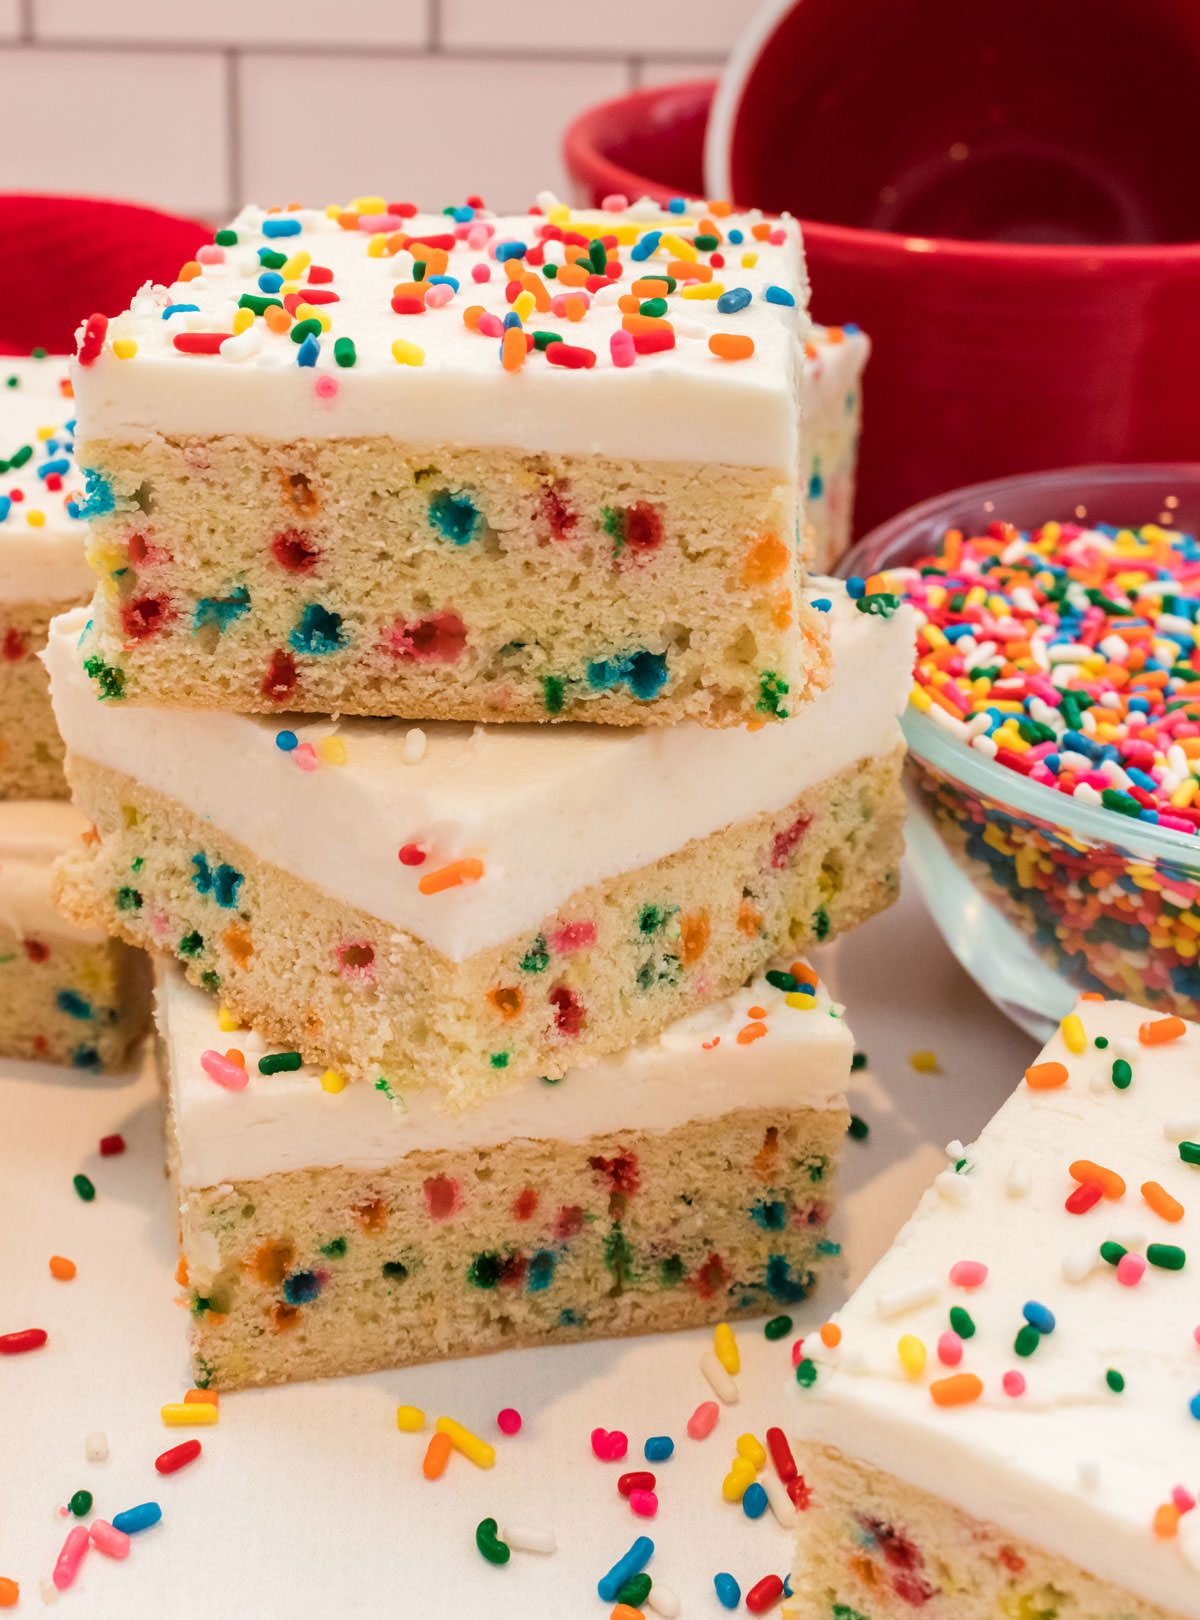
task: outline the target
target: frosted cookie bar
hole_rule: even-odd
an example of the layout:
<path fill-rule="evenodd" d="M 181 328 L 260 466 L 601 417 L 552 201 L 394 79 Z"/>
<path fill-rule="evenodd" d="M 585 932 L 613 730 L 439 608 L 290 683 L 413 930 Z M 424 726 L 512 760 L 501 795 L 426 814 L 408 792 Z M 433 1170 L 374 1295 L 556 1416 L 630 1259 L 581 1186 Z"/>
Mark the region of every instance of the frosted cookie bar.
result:
<path fill-rule="evenodd" d="M 73 407 L 65 357 L 21 358 L 0 355 L 0 798 L 58 799 L 68 792 L 62 770 L 62 746 L 51 713 L 45 672 L 36 656 L 45 643 L 50 617 L 66 608 L 89 599 L 95 581 L 85 561 L 86 526 L 75 514 L 82 497 L 82 482 L 73 459 Z"/>
<path fill-rule="evenodd" d="M 791 1416 L 811 1505 L 801 1516 L 793 1601 L 796 1620 L 906 1620 L 917 1610 L 929 1620 L 1050 1620 L 1196 1620 L 1200 1615 L 1200 1515 L 1195 1511 L 1200 1407 L 1195 1286 L 1190 1278 L 1200 1226 L 1198 1073 L 1200 1028 L 1127 1004 L 1081 998 L 1005 1106 L 928 1192 L 890 1250 L 837 1318 L 842 1340 L 834 1351 L 807 1339 Z"/>
<path fill-rule="evenodd" d="M 547 196 L 543 212 L 499 218 L 472 204 L 432 216 L 376 197 L 326 211 L 245 209 L 168 287 L 146 286 L 125 314 L 84 324 L 74 373 L 98 588 L 87 663 L 104 698 L 258 712 L 293 710 L 426 718 L 667 724 L 687 715 L 711 726 L 787 718 L 828 676 L 822 621 L 802 604 L 799 426 L 808 285 L 797 224 L 700 206 L 682 214 L 649 204 L 577 215 Z"/>
<path fill-rule="evenodd" d="M 504 1348 L 675 1328 L 774 1309 L 805 1298 L 831 1245 L 824 1235 L 847 1117 L 843 1100 L 854 1046 L 846 1026 L 806 964 L 795 963 L 644 1043 L 552 1084 L 537 1078 L 467 1114 L 447 1114 L 434 1093 L 413 1094 L 406 1109 L 380 1089 L 336 1086 L 318 1067 L 282 1067 L 280 1053 L 254 1033 L 228 1030 L 212 1000 L 190 986 L 174 963 L 160 968 L 157 1013 L 170 1090 L 170 1154 L 177 1191 L 196 1382 L 215 1389 L 352 1373 Z"/>
<path fill-rule="evenodd" d="M 51 863 L 87 831 L 83 818 L 65 802 L 0 802 L 0 1056 L 42 1060 L 97 1071 L 119 1067 L 131 1043 L 143 1030 L 149 1013 L 148 973 L 143 956 L 94 927 L 74 926 L 59 914 L 51 899 Z"/>
<path fill-rule="evenodd" d="M 836 651 L 835 682 L 786 726 L 747 728 L 469 727 L 441 722 L 421 730 L 391 721 L 275 719 L 103 703 L 80 664 L 84 611 L 56 620 L 47 657 L 73 792 L 100 835 L 59 866 L 60 900 L 73 917 L 184 960 L 189 974 L 265 1035 L 353 1078 L 444 1086 L 462 1103 L 531 1076 L 557 1076 L 586 1059 L 620 1049 L 739 987 L 773 955 L 856 924 L 895 898 L 903 813 L 898 718 L 910 682 L 913 632 L 907 609 L 887 621 L 856 610 L 838 583 L 821 584 Z"/>
<path fill-rule="evenodd" d="M 857 325 L 849 324 L 839 327 L 814 326 L 805 345 L 801 468 L 807 483 L 804 530 L 811 566 L 818 572 L 832 571 L 853 540 L 853 510 L 862 414 L 862 378 L 870 353 L 870 341 Z"/>

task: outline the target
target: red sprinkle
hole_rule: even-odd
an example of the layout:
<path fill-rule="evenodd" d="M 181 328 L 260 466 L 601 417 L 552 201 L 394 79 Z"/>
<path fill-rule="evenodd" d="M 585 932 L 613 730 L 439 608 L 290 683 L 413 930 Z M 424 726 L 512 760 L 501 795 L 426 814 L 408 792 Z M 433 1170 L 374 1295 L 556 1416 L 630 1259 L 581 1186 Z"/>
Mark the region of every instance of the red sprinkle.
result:
<path fill-rule="evenodd" d="M 780 1427 L 767 1428 L 766 1435 L 767 1447 L 781 1482 L 786 1485 L 798 1477 L 798 1469 L 786 1435 Z"/>
<path fill-rule="evenodd" d="M 173 345 L 180 353 L 199 354 L 214 354 L 218 352 L 222 343 L 234 334 L 226 332 L 186 332 L 176 334 L 173 338 Z"/>
<path fill-rule="evenodd" d="M 108 317 L 101 313 L 95 313 L 87 318 L 81 338 L 77 357 L 80 364 L 86 367 L 93 365 L 102 351 L 108 327 Z"/>
<path fill-rule="evenodd" d="M 126 1145 L 123 1136 L 118 1132 L 102 1137 L 99 1144 L 99 1151 L 102 1156 L 116 1156 L 126 1151 Z"/>
<path fill-rule="evenodd" d="M 48 1336 L 46 1330 L 32 1328 L 0 1335 L 0 1354 L 7 1355 L 21 1354 L 40 1348 L 46 1344 Z"/>
<path fill-rule="evenodd" d="M 745 1596 L 746 1609 L 753 1614 L 763 1614 L 781 1599 L 784 1589 L 783 1579 L 774 1574 L 769 1574 L 761 1579 Z"/>
<path fill-rule="evenodd" d="M 497 1415 L 497 1424 L 503 1434 L 514 1435 L 520 1431 L 522 1426 L 521 1414 L 514 1408 L 504 1408 Z"/>
<path fill-rule="evenodd" d="M 623 1497 L 628 1497 L 633 1490 L 655 1491 L 656 1479 L 654 1474 L 649 1471 L 634 1471 L 621 1475 L 617 1482 L 618 1491 Z"/>
<path fill-rule="evenodd" d="M 570 369 L 585 369 L 593 367 L 596 362 L 596 352 L 581 346 L 571 345 L 561 341 L 549 345 L 544 352 L 548 363 Z"/>
<path fill-rule="evenodd" d="M 195 1460 L 202 1452 L 201 1440 L 193 1438 L 165 1451 L 155 1459 L 155 1467 L 158 1473 L 165 1475 L 173 1473 Z"/>
<path fill-rule="evenodd" d="M 398 853 L 399 862 L 407 866 L 419 866 L 427 860 L 427 852 L 419 845 L 415 843 L 408 843 L 401 847 Z"/>
<path fill-rule="evenodd" d="M 1103 1195 L 1101 1187 L 1096 1182 L 1083 1182 L 1065 1199 L 1065 1207 L 1068 1212 L 1074 1214 L 1084 1214 L 1098 1203 Z"/>

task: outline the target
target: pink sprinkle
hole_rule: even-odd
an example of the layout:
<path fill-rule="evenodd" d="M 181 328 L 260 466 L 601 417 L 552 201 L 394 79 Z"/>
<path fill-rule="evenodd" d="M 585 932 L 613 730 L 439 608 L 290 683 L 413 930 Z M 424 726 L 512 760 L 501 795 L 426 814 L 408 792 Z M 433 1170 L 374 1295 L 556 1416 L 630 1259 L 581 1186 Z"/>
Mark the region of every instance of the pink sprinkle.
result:
<path fill-rule="evenodd" d="M 610 355 L 614 366 L 624 368 L 635 364 L 636 350 L 632 334 L 622 329 L 613 332 L 610 337 Z"/>
<path fill-rule="evenodd" d="M 434 308 L 441 307 L 449 303 L 454 298 L 454 289 L 446 282 L 437 282 L 430 286 L 425 295 L 425 303 L 428 308 Z"/>
<path fill-rule="evenodd" d="M 1193 1340 L 1200 1346 L 1200 1325 L 1197 1325 L 1193 1330 Z"/>
<path fill-rule="evenodd" d="M 612 212 L 620 212 L 629 206 L 628 197 L 623 193 L 612 193 L 603 198 L 601 204 L 602 210 Z"/>
<path fill-rule="evenodd" d="M 86 1526 L 78 1525 L 69 1532 L 55 1565 L 52 1578 L 54 1586 L 61 1591 L 70 1587 L 75 1581 L 80 1565 L 89 1545 L 89 1531 Z"/>
<path fill-rule="evenodd" d="M 1130 1287 L 1137 1285 L 1146 1271 L 1147 1262 L 1144 1256 L 1131 1252 L 1126 1252 L 1118 1263 L 1116 1270 L 1118 1281 L 1125 1286 Z"/>
<path fill-rule="evenodd" d="M 953 1285 L 967 1289 L 973 1289 L 982 1286 L 988 1275 L 988 1268 L 985 1263 L 974 1261 L 959 1261 L 952 1266 L 949 1273 L 949 1280 Z"/>
<path fill-rule="evenodd" d="M 90 1539 L 100 1552 L 114 1559 L 124 1559 L 129 1553 L 131 1541 L 129 1534 L 118 1530 L 104 1519 L 96 1519 L 90 1526 Z"/>
<path fill-rule="evenodd" d="M 494 338 L 502 336 L 504 328 L 501 319 L 493 313 L 485 311 L 480 317 L 476 329 L 484 336 Z"/>
<path fill-rule="evenodd" d="M 708 1401 L 700 1404 L 689 1419 L 686 1426 L 689 1437 L 698 1440 L 706 1438 L 710 1435 L 718 1420 L 720 1411 L 718 1403 L 714 1401 Z"/>
<path fill-rule="evenodd" d="M 206 264 L 215 264 L 225 262 L 225 251 L 221 246 L 214 244 L 207 244 L 199 247 L 195 255 L 197 263 Z"/>
<path fill-rule="evenodd" d="M 491 278 L 491 264 L 483 261 L 473 266 L 471 274 L 473 280 L 477 283 L 487 283 Z"/>
<path fill-rule="evenodd" d="M 628 1436 L 620 1431 L 607 1431 L 602 1428 L 595 1428 L 591 1434 L 591 1445 L 594 1453 L 600 1460 L 613 1461 L 625 1457 L 628 1447 Z"/>
<path fill-rule="evenodd" d="M 1026 1388 L 1026 1381 L 1024 1375 L 1016 1369 L 1005 1372 L 1002 1379 L 1002 1386 L 1006 1394 L 1013 1397 L 1017 1397 L 1023 1394 Z"/>
<path fill-rule="evenodd" d="M 482 249 L 486 246 L 492 231 L 491 227 L 482 222 L 477 222 L 472 225 L 467 237 L 468 246 L 477 251 Z"/>
<path fill-rule="evenodd" d="M 403 229 L 406 222 L 402 217 L 388 213 L 383 214 L 361 215 L 357 218 L 358 231 L 374 234 L 382 232 L 390 232 Z"/>
<path fill-rule="evenodd" d="M 315 393 L 322 398 L 332 398 L 336 396 L 339 390 L 338 380 L 330 374 L 322 374 L 317 377 L 315 384 Z"/>
<path fill-rule="evenodd" d="M 522 1419 L 520 1414 L 516 1409 L 506 1408 L 500 1411 L 497 1416 L 497 1425 L 505 1435 L 514 1435 L 520 1431 L 522 1426 Z"/>
<path fill-rule="evenodd" d="M 1172 1490 L 1172 1501 L 1181 1513 L 1192 1511 L 1196 1505 L 1196 1497 L 1181 1485 L 1175 1485 Z"/>
<path fill-rule="evenodd" d="M 292 752 L 290 756 L 295 765 L 302 770 L 309 772 L 319 769 L 319 760 L 313 745 L 307 742 L 299 744 Z"/>
<path fill-rule="evenodd" d="M 565 924 L 550 937 L 549 942 L 553 951 L 562 955 L 590 947 L 596 943 L 597 935 L 597 925 L 593 920 L 587 919 Z"/>
<path fill-rule="evenodd" d="M 659 1504 L 657 1496 L 653 1491 L 635 1488 L 629 1493 L 629 1505 L 636 1516 L 651 1518 L 657 1514 Z"/>
<path fill-rule="evenodd" d="M 784 244 L 786 240 L 786 234 L 782 228 L 775 228 L 770 233 L 768 239 L 771 245 L 779 246 Z"/>
<path fill-rule="evenodd" d="M 248 1083 L 249 1076 L 246 1068 L 233 1062 L 217 1051 L 209 1049 L 202 1052 L 200 1061 L 203 1069 L 216 1083 L 229 1090 L 244 1090 Z"/>
<path fill-rule="evenodd" d="M 947 1329 L 938 1339 L 937 1350 L 938 1359 L 946 1366 L 956 1366 L 961 1362 L 963 1354 L 963 1342 L 957 1333 Z"/>

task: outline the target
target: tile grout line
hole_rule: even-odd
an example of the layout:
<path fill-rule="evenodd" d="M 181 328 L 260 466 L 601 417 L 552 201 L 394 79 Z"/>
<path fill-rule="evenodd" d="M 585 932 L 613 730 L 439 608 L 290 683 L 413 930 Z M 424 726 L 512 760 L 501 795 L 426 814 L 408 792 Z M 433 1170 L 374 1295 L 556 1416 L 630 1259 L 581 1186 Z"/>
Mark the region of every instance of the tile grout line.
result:
<path fill-rule="evenodd" d="M 265 41 L 260 44 L 223 40 L 185 41 L 72 37 L 68 39 L 37 37 L 31 32 L 17 41 L 47 54 L 69 52 L 114 55 L 221 56 L 229 52 L 276 61 L 288 57 L 409 61 L 435 56 L 447 62 L 536 62 L 554 66 L 588 64 L 628 67 L 631 58 L 618 47 L 591 50 L 579 47 L 476 45 L 448 48 L 439 40 L 436 46 L 344 43 L 289 43 L 282 50 Z M 700 74 L 721 69 L 725 58 L 718 53 L 701 53 L 682 62 L 682 67 Z M 645 66 L 680 60 L 676 51 L 640 50 L 636 59 Z M 31 20 L 33 0 L 21 0 L 23 30 L 26 16 Z"/>
<path fill-rule="evenodd" d="M 236 49 L 226 51 L 225 68 L 225 86 L 226 104 L 225 115 L 227 150 L 226 162 L 227 166 L 226 182 L 229 194 L 227 217 L 233 218 L 242 205 L 243 178 L 240 55 Z"/>
<path fill-rule="evenodd" d="M 441 54 L 443 50 L 443 26 L 441 0 L 427 0 L 427 49 L 432 54 Z"/>
<path fill-rule="evenodd" d="M 33 43 L 35 38 L 35 23 L 34 0 L 19 0 L 18 7 L 18 32 L 17 43 L 26 44 Z"/>

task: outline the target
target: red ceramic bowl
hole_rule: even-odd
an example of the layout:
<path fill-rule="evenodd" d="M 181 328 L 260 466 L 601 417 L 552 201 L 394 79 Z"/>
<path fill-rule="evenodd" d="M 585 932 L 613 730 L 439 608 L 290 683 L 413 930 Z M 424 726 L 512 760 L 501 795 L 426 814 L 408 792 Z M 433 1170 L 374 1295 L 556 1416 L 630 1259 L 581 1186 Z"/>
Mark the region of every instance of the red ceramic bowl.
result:
<path fill-rule="evenodd" d="M 23 354 L 40 345 L 57 354 L 72 351 L 77 324 L 94 310 L 112 314 L 126 307 L 137 288 L 148 279 L 171 282 L 200 245 L 211 239 L 211 229 L 202 223 L 139 205 L 88 197 L 0 194 L 0 238 L 5 246 L 0 272 L 0 353 Z"/>
<path fill-rule="evenodd" d="M 896 198 L 890 230 L 834 221 L 820 212 L 851 190 L 846 170 L 869 136 L 838 125 L 824 96 L 828 136 L 809 165 L 843 176 L 841 192 L 815 189 L 810 210 L 804 194 L 787 189 L 797 149 L 777 127 L 765 150 L 790 154 L 752 179 L 754 151 L 733 141 L 730 174 L 734 201 L 794 211 L 803 222 L 818 320 L 833 324 L 853 320 L 864 326 L 876 345 L 867 375 L 856 526 L 861 532 L 923 498 L 986 478 L 1070 464 L 1191 459 L 1200 447 L 1200 244 L 1093 245 L 975 241 L 911 234 Z M 650 88 L 591 109 L 572 124 L 564 141 L 568 169 L 581 197 L 594 204 L 611 192 L 657 197 L 716 194 L 705 182 L 703 146 L 714 84 L 703 82 Z M 1148 225 L 1131 186 L 1105 227 L 1111 233 L 1183 228 L 1180 215 Z M 893 94 L 881 102 L 879 117 L 900 129 L 899 106 L 921 98 L 898 65 Z M 1088 203 L 1063 207 L 1072 232 L 1099 226 L 1095 210 L 1107 192 L 1096 182 Z M 1158 190 L 1176 187 L 1181 165 L 1200 161 L 1200 145 L 1191 137 Z M 785 92 L 777 77 L 773 86 L 749 79 L 745 94 L 777 108 Z M 1054 206 L 1069 174 L 1065 159 L 1055 169 L 1043 211 Z M 963 197 L 951 188 L 943 213 L 960 220 Z M 763 57 L 773 73 L 791 59 L 772 45 Z M 1200 178 L 1180 199 L 1191 206 L 1200 195 Z M 932 184 L 925 195 L 931 209 L 940 191 Z M 901 15 L 893 0 L 872 1 Z"/>

